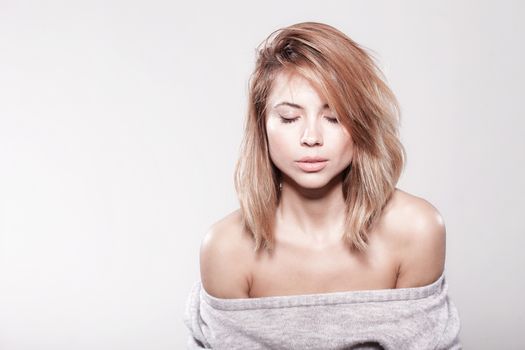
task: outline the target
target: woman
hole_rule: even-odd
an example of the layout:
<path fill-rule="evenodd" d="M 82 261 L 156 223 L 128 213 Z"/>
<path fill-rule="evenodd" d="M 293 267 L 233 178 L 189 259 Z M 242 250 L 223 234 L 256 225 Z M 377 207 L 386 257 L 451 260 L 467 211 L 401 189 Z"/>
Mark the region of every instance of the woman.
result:
<path fill-rule="evenodd" d="M 188 301 L 185 321 L 192 334 L 187 345 L 194 348 L 261 349 L 443 349 L 460 349 L 459 336 L 460 323 L 456 308 L 448 296 L 444 274 L 445 252 L 445 225 L 437 209 L 425 200 L 396 188 L 406 157 L 398 137 L 399 109 L 395 98 L 372 59 L 360 46 L 338 30 L 325 24 L 308 22 L 296 24 L 272 33 L 259 49 L 256 66 L 250 82 L 249 107 L 241 155 L 235 173 L 235 184 L 241 208 L 212 225 L 202 242 L 200 253 L 201 281 L 196 284 Z"/>

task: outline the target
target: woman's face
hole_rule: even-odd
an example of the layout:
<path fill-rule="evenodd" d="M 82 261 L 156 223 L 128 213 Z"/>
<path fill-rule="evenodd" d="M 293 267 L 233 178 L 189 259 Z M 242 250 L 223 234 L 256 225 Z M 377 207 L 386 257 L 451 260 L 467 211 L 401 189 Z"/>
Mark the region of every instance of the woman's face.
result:
<path fill-rule="evenodd" d="M 349 133 L 338 121 L 335 114 L 316 90 L 307 80 L 299 75 L 280 72 L 275 79 L 268 101 L 266 120 L 270 157 L 276 167 L 282 172 L 284 177 L 290 179 L 301 187 L 312 189 L 322 187 L 350 165 L 353 153 L 353 142 Z"/>

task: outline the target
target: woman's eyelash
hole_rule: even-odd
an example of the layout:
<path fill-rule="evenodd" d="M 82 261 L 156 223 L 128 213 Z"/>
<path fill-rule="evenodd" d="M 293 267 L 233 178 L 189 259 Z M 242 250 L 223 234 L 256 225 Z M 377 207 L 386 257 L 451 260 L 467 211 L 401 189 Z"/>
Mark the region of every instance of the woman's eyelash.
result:
<path fill-rule="evenodd" d="M 295 122 L 300 117 L 292 118 L 285 118 L 282 116 L 280 116 L 282 123 L 288 124 L 291 123 Z M 329 122 L 334 124 L 338 124 L 338 120 L 339 119 L 335 118 L 326 117 L 326 118 Z"/>
<path fill-rule="evenodd" d="M 298 118 L 298 117 L 290 119 L 289 118 L 285 118 L 281 116 L 280 116 L 282 123 L 291 123 L 295 122 Z"/>

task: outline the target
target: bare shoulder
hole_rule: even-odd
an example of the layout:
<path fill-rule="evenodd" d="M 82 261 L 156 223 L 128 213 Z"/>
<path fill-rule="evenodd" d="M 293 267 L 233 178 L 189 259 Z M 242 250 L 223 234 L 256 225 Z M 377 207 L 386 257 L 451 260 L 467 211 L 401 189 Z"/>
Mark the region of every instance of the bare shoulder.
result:
<path fill-rule="evenodd" d="M 211 225 L 207 231 L 201 243 L 200 250 L 200 269 L 202 285 L 209 294 L 218 298 L 247 298 L 249 294 L 250 282 L 250 263 L 252 254 L 251 241 L 242 226 L 241 215 L 240 210 L 238 209 Z"/>
<path fill-rule="evenodd" d="M 396 288 L 407 288 L 425 286 L 437 280 L 442 274 L 444 270 L 446 250 L 446 232 L 444 220 L 436 207 L 426 200 L 401 190 L 397 188 L 385 209 L 385 225 L 389 227 L 390 236 L 393 240 L 400 257 L 400 261 Z"/>

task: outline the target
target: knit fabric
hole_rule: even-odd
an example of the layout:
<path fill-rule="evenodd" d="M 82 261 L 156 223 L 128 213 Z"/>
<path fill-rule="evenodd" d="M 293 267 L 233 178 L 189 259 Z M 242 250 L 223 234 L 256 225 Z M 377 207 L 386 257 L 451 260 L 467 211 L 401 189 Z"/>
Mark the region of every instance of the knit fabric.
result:
<path fill-rule="evenodd" d="M 366 290 L 312 294 L 229 299 L 217 298 L 207 293 L 200 280 L 195 283 L 187 300 L 184 322 L 190 333 L 187 344 L 188 349 L 333 349 L 385 349 L 389 350 L 462 349 L 459 338 L 460 322 L 458 311 L 447 293 L 448 287 L 444 272 L 436 281 L 426 286 L 411 288 Z"/>

